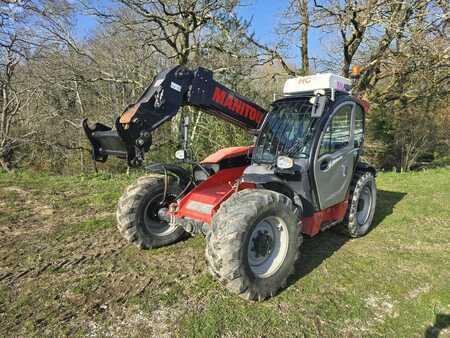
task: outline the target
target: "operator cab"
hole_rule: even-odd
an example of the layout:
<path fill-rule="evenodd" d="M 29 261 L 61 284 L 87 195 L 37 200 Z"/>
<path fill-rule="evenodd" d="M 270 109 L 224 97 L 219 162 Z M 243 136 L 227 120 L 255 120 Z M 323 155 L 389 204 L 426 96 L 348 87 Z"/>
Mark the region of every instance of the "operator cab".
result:
<path fill-rule="evenodd" d="M 272 104 L 272 109 L 261 125 L 252 157 L 252 163 L 244 172 L 243 180 L 256 183 L 263 187 L 275 189 L 300 199 L 306 216 L 334 205 L 344 199 L 351 181 L 353 170 L 357 162 L 363 142 L 364 128 L 364 108 L 359 99 L 351 95 L 351 80 L 330 73 L 293 78 L 286 81 L 283 92 L 284 96 Z"/>

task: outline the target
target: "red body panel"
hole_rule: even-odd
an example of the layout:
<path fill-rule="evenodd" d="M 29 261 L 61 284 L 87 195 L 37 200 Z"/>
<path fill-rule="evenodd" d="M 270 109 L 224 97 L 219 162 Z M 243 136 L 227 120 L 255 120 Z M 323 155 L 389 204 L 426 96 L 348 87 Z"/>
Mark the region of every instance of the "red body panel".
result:
<path fill-rule="evenodd" d="M 179 208 L 175 215 L 177 217 L 186 217 L 210 223 L 212 218 L 217 211 L 223 201 L 227 199 L 237 190 L 254 187 L 254 185 L 243 183 L 236 187 L 236 180 L 241 177 L 245 166 L 233 168 L 224 169 L 201 183 L 192 190 L 179 202 L 178 206 Z"/>
<path fill-rule="evenodd" d="M 248 154 L 250 150 L 254 146 L 240 146 L 238 147 L 231 147 L 222 149 L 210 155 L 201 162 L 202 163 L 204 164 L 209 163 L 217 163 L 224 159 L 229 158 L 240 156 Z"/>
<path fill-rule="evenodd" d="M 315 212 L 312 216 L 308 217 L 304 217 L 302 220 L 303 224 L 303 233 L 308 235 L 312 237 L 313 236 L 320 232 L 322 224 L 326 222 L 341 221 L 344 219 L 348 206 L 348 200 L 346 197 L 345 201 L 337 204 L 328 208 Z"/>

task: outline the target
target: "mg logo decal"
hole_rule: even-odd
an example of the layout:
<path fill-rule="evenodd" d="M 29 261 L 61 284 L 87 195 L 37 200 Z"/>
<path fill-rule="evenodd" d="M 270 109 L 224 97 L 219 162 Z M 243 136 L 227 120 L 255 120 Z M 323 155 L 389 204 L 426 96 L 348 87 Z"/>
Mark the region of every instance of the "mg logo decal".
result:
<path fill-rule="evenodd" d="M 298 80 L 298 84 L 302 85 L 303 84 L 307 84 L 311 83 L 311 78 L 309 77 L 304 77 L 299 79 Z"/>

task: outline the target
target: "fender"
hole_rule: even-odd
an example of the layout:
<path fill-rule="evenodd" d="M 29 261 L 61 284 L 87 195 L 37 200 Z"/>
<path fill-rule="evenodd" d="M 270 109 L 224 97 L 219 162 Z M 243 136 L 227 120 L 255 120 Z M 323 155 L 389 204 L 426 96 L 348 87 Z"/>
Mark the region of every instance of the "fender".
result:
<path fill-rule="evenodd" d="M 171 174 L 176 177 L 179 183 L 180 187 L 185 188 L 190 184 L 192 175 L 189 172 L 189 171 L 177 165 L 160 163 L 156 163 L 145 167 L 146 169 L 152 173 L 163 174 L 164 176 L 165 172 Z"/>
<path fill-rule="evenodd" d="M 257 186 L 261 186 L 266 189 L 278 192 L 287 196 L 293 201 L 295 205 L 301 208 L 303 213 L 303 204 L 300 196 L 287 185 L 286 182 L 276 175 L 274 174 L 247 174 L 242 177 L 242 182 L 255 184 Z"/>
<path fill-rule="evenodd" d="M 234 158 L 242 156 L 245 156 L 250 157 L 254 146 L 239 146 L 237 147 L 230 147 L 221 149 L 205 158 L 205 159 L 201 161 L 201 164 L 212 164 L 221 162 L 222 160 Z"/>

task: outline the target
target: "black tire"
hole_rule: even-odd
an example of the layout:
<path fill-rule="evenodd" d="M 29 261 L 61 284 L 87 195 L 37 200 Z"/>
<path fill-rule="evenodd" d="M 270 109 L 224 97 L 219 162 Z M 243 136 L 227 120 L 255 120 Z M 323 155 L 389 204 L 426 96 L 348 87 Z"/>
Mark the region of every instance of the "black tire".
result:
<path fill-rule="evenodd" d="M 147 176 L 140 177 L 135 184 L 128 187 L 125 192 L 119 200 L 116 215 L 118 228 L 123 237 L 128 241 L 142 249 L 156 248 L 175 243 L 188 235 L 181 226 L 174 227 L 169 226 L 166 222 L 159 220 L 157 213 L 160 208 L 168 206 L 181 191 L 181 187 L 179 187 L 171 176 L 168 176 L 167 192 L 165 201 L 161 204 L 165 188 L 165 181 L 163 175 L 152 174 Z"/>
<path fill-rule="evenodd" d="M 351 185 L 349 205 L 347 213 L 341 226 L 344 233 L 353 238 L 361 237 L 367 234 L 371 227 L 374 216 L 376 204 L 376 185 L 375 178 L 372 172 L 363 172 L 357 171 L 354 176 Z M 367 213 L 363 212 L 365 207 L 367 207 Z"/>
<path fill-rule="evenodd" d="M 223 203 L 212 221 L 212 229 L 207 236 L 207 245 L 205 253 L 209 269 L 212 275 L 223 283 L 228 290 L 246 299 L 255 300 L 261 300 L 274 295 L 282 288 L 286 286 L 288 277 L 294 272 L 295 265 L 300 255 L 299 248 L 302 242 L 300 216 L 300 210 L 294 206 L 291 200 L 285 195 L 272 191 L 260 189 L 248 189 L 236 193 L 229 199 Z M 272 251 L 284 253 L 271 261 L 278 261 L 277 266 L 270 274 L 258 274 L 255 266 L 251 267 L 251 251 L 255 249 L 255 232 L 267 219 L 277 219 L 282 229 L 278 238 L 280 243 L 283 236 L 285 245 L 276 248 L 277 238 L 273 242 L 276 249 L 268 249 L 270 256 Z M 256 236 L 259 237 L 260 231 L 258 231 Z"/>

